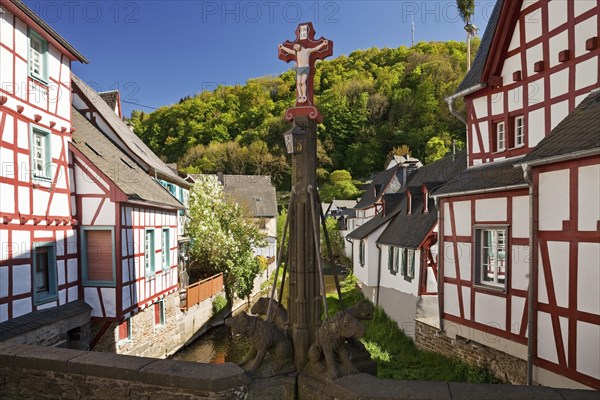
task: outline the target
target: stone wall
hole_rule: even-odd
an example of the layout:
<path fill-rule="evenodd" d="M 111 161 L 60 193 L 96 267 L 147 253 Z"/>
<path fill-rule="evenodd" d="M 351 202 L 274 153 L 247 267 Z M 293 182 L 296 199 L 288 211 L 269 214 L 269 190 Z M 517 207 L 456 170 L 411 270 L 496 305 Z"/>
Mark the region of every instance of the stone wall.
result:
<path fill-rule="evenodd" d="M 92 350 L 147 357 L 165 358 L 171 355 L 205 331 L 212 316 L 212 302 L 215 296 L 205 300 L 185 311 L 180 310 L 179 292 L 175 292 L 165 297 L 165 324 L 155 326 L 154 304 L 131 317 L 131 339 L 118 342 L 118 324 L 113 322 Z M 104 322 L 100 321 L 92 323 L 93 334 L 100 331 Z M 224 292 L 219 294 L 224 296 Z"/>
<path fill-rule="evenodd" d="M 171 360 L 161 360 L 104 353 L 32 346 L 12 346 L 0 345 L 0 398 L 5 399 L 37 398 L 52 399 L 157 399 L 241 399 L 246 397 L 249 389 L 249 380 L 237 365 L 230 363 L 214 365 Z"/>
<path fill-rule="evenodd" d="M 449 357 L 453 357 L 470 364 L 489 369 L 495 376 L 504 381 L 514 384 L 525 384 L 527 376 L 527 365 L 525 360 L 511 355 L 457 335 L 454 339 L 449 337 L 443 333 L 440 333 L 437 327 L 432 326 L 420 320 L 416 320 L 415 331 L 415 343 L 418 348 L 435 352 Z"/>

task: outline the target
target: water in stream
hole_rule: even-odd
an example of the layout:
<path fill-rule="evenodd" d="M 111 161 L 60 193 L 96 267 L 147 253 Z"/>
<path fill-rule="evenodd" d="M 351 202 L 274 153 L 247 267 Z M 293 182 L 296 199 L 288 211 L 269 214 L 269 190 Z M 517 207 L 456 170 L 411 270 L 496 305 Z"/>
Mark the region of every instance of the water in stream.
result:
<path fill-rule="evenodd" d="M 172 358 L 179 360 L 218 364 L 226 362 L 232 362 L 236 363 L 242 360 L 246 354 L 250 346 L 250 342 L 248 338 L 241 336 L 233 336 L 225 325 L 215 327 L 209 330 L 190 345 L 176 353 Z M 329 275 L 325 275 L 325 282 L 326 292 L 336 291 L 333 276 Z"/>

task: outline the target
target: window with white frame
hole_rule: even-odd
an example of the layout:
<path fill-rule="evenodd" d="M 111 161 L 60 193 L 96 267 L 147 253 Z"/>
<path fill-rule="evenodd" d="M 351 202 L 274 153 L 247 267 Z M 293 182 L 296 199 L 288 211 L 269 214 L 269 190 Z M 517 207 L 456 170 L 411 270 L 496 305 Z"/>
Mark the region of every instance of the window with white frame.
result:
<path fill-rule="evenodd" d="M 170 267 L 170 233 L 168 228 L 162 229 L 161 245 L 162 243 L 161 250 L 161 264 L 163 269 L 166 269 Z"/>
<path fill-rule="evenodd" d="M 51 179 L 51 133 L 38 127 L 32 126 L 31 129 L 31 156 L 32 174 L 34 178 Z"/>
<path fill-rule="evenodd" d="M 359 244 L 359 262 L 361 266 L 364 266 L 365 262 L 365 245 L 364 240 L 361 240 Z"/>
<path fill-rule="evenodd" d="M 490 286 L 504 289 L 506 284 L 507 262 L 507 230 L 504 225 L 503 227 L 491 227 L 479 228 L 475 230 L 475 272 L 476 284 Z"/>
<path fill-rule="evenodd" d="M 390 246 L 388 252 L 388 267 L 390 271 L 394 276 L 398 273 L 401 262 L 400 260 L 402 253 L 398 247 Z"/>
<path fill-rule="evenodd" d="M 504 151 L 506 148 L 506 137 L 505 122 L 499 122 L 495 124 L 496 136 L 496 151 Z"/>
<path fill-rule="evenodd" d="M 145 273 L 146 276 L 153 275 L 155 271 L 155 260 L 154 229 L 147 229 L 145 232 L 144 257 Z"/>
<path fill-rule="evenodd" d="M 47 63 L 48 43 L 43 38 L 30 29 L 29 34 L 29 75 L 44 82 L 48 82 L 47 69 Z"/>
<path fill-rule="evenodd" d="M 56 248 L 54 243 L 36 243 L 33 248 L 34 284 L 34 300 L 36 304 L 41 304 L 46 302 L 55 300 L 58 294 L 57 287 L 56 262 Z"/>
<path fill-rule="evenodd" d="M 519 147 L 524 146 L 524 116 L 519 116 L 514 118 L 514 141 L 515 147 Z"/>

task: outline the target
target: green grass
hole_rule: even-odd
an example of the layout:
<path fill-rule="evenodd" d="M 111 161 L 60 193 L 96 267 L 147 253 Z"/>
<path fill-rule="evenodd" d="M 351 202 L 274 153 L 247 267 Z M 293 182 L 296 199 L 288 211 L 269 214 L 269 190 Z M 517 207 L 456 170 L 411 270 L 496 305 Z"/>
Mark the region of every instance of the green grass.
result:
<path fill-rule="evenodd" d="M 420 350 L 415 347 L 414 342 L 399 329 L 396 322 L 390 319 L 381 308 L 376 308 L 373 320 L 364 322 L 366 329 L 365 337 L 361 339 L 378 365 L 378 378 L 409 380 L 444 381 L 490 383 L 500 383 L 488 370 L 467 364 L 457 360 L 449 358 L 433 352 Z M 361 291 L 356 286 L 356 279 L 351 275 L 342 282 L 342 294 L 345 306 L 351 306 L 365 299 Z M 339 301 L 335 292 L 328 295 L 328 303 L 331 315 L 340 310 Z"/>

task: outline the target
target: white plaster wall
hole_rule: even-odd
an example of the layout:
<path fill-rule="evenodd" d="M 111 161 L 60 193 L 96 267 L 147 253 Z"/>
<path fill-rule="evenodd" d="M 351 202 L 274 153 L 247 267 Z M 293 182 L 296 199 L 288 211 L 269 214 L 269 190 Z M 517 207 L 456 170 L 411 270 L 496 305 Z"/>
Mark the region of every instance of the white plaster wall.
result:
<path fill-rule="evenodd" d="M 410 282 L 406 280 L 402 274 L 402 269 L 400 264 L 398 273 L 395 275 L 391 273 L 388 267 L 389 257 L 389 246 L 381 246 L 381 286 L 393 289 L 397 291 L 418 296 L 418 284 L 420 277 L 420 251 L 415 251 L 415 277 Z"/>
<path fill-rule="evenodd" d="M 558 57 L 558 53 L 564 50 L 568 49 L 568 31 L 564 31 L 559 34 L 552 36 L 549 41 L 549 54 L 550 58 L 549 62 L 549 66 L 553 67 L 559 64 Z"/>
<path fill-rule="evenodd" d="M 598 57 L 593 57 L 585 61 L 578 63 L 576 66 L 575 84 L 576 90 L 578 90 L 598 83 Z"/>
<path fill-rule="evenodd" d="M 471 236 L 471 229 L 472 225 L 471 216 L 471 205 L 470 201 L 462 201 L 453 203 L 454 209 L 455 222 L 456 230 L 456 235 L 461 236 Z"/>
<path fill-rule="evenodd" d="M 551 97 L 557 97 L 567 93 L 569 88 L 569 70 L 570 69 L 566 68 L 561 70 L 550 75 L 550 87 Z"/>
<path fill-rule="evenodd" d="M 539 8 L 525 15 L 525 41 L 529 42 L 538 38 L 542 35 L 542 26 L 541 22 L 542 18 L 541 9 Z"/>
<path fill-rule="evenodd" d="M 472 313 L 471 306 L 470 298 L 471 296 L 471 288 L 462 286 L 464 287 L 461 287 L 463 303 L 464 313 L 464 318 L 468 320 L 471 319 L 471 311 Z"/>
<path fill-rule="evenodd" d="M 547 243 L 554 287 L 557 304 L 560 307 L 568 307 L 569 281 L 569 242 L 556 242 L 548 241 Z"/>
<path fill-rule="evenodd" d="M 534 71 L 534 64 L 539 61 L 543 61 L 543 45 L 540 43 L 526 50 L 526 59 L 527 71 L 528 77 L 538 73 Z"/>
<path fill-rule="evenodd" d="M 499 92 L 495 93 L 490 96 L 490 99 L 492 107 L 492 115 L 496 115 L 501 114 L 504 112 L 504 92 Z"/>
<path fill-rule="evenodd" d="M 506 299 L 503 297 L 485 294 L 480 292 L 475 292 L 475 321 L 479 323 L 483 324 L 503 330 L 506 329 Z"/>
<path fill-rule="evenodd" d="M 578 263 L 577 286 L 577 309 L 586 312 L 597 315 L 600 315 L 600 292 L 598 289 L 598 284 L 600 281 L 600 267 L 599 263 L 600 257 L 600 243 L 584 243 L 582 242 L 578 244 Z"/>
<path fill-rule="evenodd" d="M 116 223 L 115 212 L 116 214 L 116 208 L 114 203 L 109 201 L 105 201 L 99 213 L 95 222 L 95 225 L 101 225 L 114 226 Z M 90 213 L 96 211 L 95 209 L 93 210 L 89 210 Z"/>
<path fill-rule="evenodd" d="M 444 283 L 444 292 L 443 296 L 444 300 L 444 312 L 458 317 L 460 316 L 460 311 L 458 297 L 458 290 L 457 286 L 452 284 Z"/>
<path fill-rule="evenodd" d="M 588 52 L 585 48 L 585 44 L 586 40 L 590 38 L 598 35 L 597 20 L 598 19 L 597 15 L 593 15 L 593 16 L 575 25 L 575 56 L 577 57 L 587 53 Z M 574 3 L 581 3 L 581 1 L 577 1 Z M 590 3 L 594 3 L 591 0 Z"/>
<path fill-rule="evenodd" d="M 523 85 L 520 85 L 515 88 L 511 90 L 509 90 L 507 94 L 508 98 L 508 111 L 511 112 L 522 109 L 524 104 L 524 90 L 526 90 Z"/>
<path fill-rule="evenodd" d="M 557 27 L 567 22 L 567 14 L 568 16 L 567 7 L 568 1 L 558 0 L 560 1 L 550 1 L 548 4 L 548 10 L 549 16 L 548 20 L 549 24 L 549 31 L 551 31 Z"/>
<path fill-rule="evenodd" d="M 511 296 L 511 314 L 510 329 L 511 333 L 515 334 L 519 334 L 521 327 L 522 317 L 524 312 L 525 300 L 523 297 Z"/>
<path fill-rule="evenodd" d="M 530 148 L 536 146 L 545 136 L 545 108 L 540 108 L 529 113 L 529 123 L 528 134 L 529 146 Z"/>
<path fill-rule="evenodd" d="M 578 172 L 578 224 L 579 230 L 588 231 L 596 231 L 598 227 L 598 221 L 600 221 L 600 192 L 600 163 L 594 165 L 579 167 Z"/>
<path fill-rule="evenodd" d="M 514 56 L 507 58 L 504 62 L 502 71 L 501 75 L 503 79 L 503 85 L 508 85 L 514 82 L 512 73 L 521 69 L 521 58 L 519 54 L 514 55 Z M 509 105 L 511 100 L 509 98 Z"/>
<path fill-rule="evenodd" d="M 442 229 L 443 235 L 448 235 L 448 236 L 452 234 L 449 206 L 451 205 L 445 200 L 439 200 L 443 202 L 443 225 Z"/>
<path fill-rule="evenodd" d="M 481 151 L 481 149 L 479 145 L 479 140 L 478 142 L 476 134 L 477 135 L 476 127 L 478 124 L 480 128 L 482 124 L 474 123 L 471 124 L 472 137 L 472 141 L 471 152 L 476 153 L 482 152 Z"/>
<path fill-rule="evenodd" d="M 477 118 L 480 118 L 487 117 L 487 97 L 478 97 L 473 100 L 473 105 Z"/>
<path fill-rule="evenodd" d="M 511 260 L 510 269 L 512 285 L 512 288 L 520 290 L 527 290 L 529 281 L 529 261 L 531 257 L 529 246 L 513 245 L 511 248 Z"/>
<path fill-rule="evenodd" d="M 577 364 L 576 370 L 600 380 L 600 346 L 598 346 L 600 339 L 600 325 L 591 324 L 581 321 L 577 321 L 577 350 L 576 354 Z"/>
<path fill-rule="evenodd" d="M 593 0 L 579 0 L 574 2 L 575 4 L 575 17 L 589 10 L 597 5 L 597 1 Z"/>
<path fill-rule="evenodd" d="M 510 42 L 508 49 L 509 52 L 519 47 L 520 47 L 520 25 L 516 23 L 515 29 Z"/>
<path fill-rule="evenodd" d="M 502 198 L 481 199 L 475 200 L 475 215 L 476 221 L 507 221 L 507 197 L 500 197 Z"/>
<path fill-rule="evenodd" d="M 103 317 L 101 305 L 99 296 L 96 287 L 84 287 L 84 298 L 85 302 L 89 304 L 93 309 L 91 313 L 92 317 Z"/>
<path fill-rule="evenodd" d="M 32 312 L 32 301 L 31 297 L 27 297 L 22 299 L 14 300 L 12 304 L 12 318 L 16 318 L 22 315 Z"/>
<path fill-rule="evenodd" d="M 569 170 L 560 170 L 556 171 L 540 173 L 539 178 L 539 196 L 538 200 L 539 210 L 539 229 L 544 231 L 549 230 L 562 230 L 562 222 L 569 219 Z"/>
<path fill-rule="evenodd" d="M 517 196 L 512 198 L 512 220 L 511 224 L 512 230 L 512 238 L 529 238 L 529 196 Z"/>

